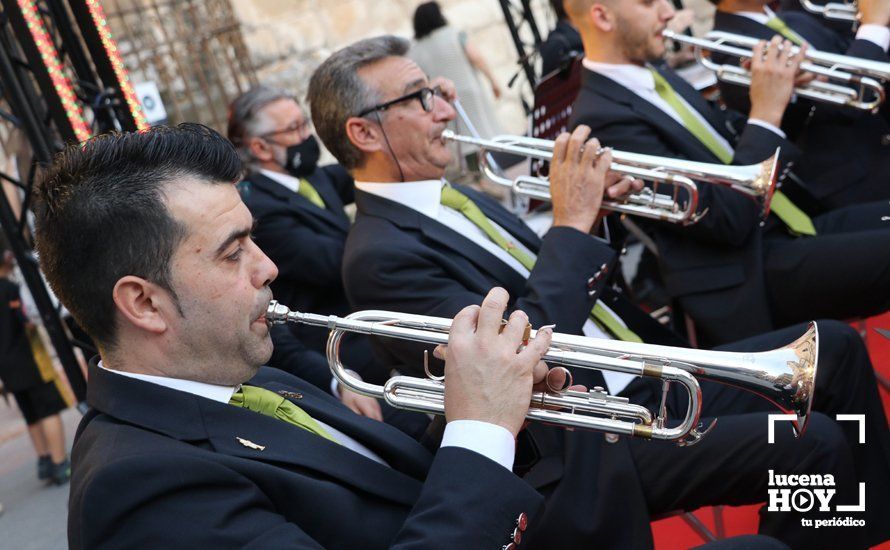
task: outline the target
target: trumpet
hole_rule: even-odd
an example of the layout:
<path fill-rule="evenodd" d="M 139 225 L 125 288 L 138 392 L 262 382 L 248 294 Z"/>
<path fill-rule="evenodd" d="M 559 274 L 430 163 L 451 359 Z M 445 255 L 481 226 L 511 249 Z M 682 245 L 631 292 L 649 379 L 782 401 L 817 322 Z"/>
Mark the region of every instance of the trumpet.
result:
<path fill-rule="evenodd" d="M 826 19 L 838 21 L 858 22 L 860 18 L 857 2 L 829 2 L 823 5 L 818 4 L 810 0 L 801 0 L 801 5 L 805 10 L 818 15 L 822 15 Z"/>
<path fill-rule="evenodd" d="M 832 82 L 813 81 L 794 90 L 798 95 L 812 100 L 876 112 L 885 99 L 883 83 L 890 78 L 890 63 L 879 62 L 853 57 L 826 53 L 818 51 L 807 51 L 805 61 L 800 65 L 801 70 L 825 77 Z M 665 38 L 693 46 L 696 60 L 707 68 L 715 72 L 718 79 L 725 82 L 742 86 L 751 86 L 751 72 L 739 66 L 716 63 L 703 54 L 704 50 L 742 58 L 751 58 L 758 39 L 741 35 L 717 31 L 712 31 L 700 39 L 665 29 L 662 34 Z M 795 53 L 800 50 L 795 46 L 791 51 Z"/>
<path fill-rule="evenodd" d="M 673 441 L 682 446 L 696 443 L 713 427 L 713 423 L 702 431 L 699 422 L 703 402 L 698 379 L 711 380 L 752 392 L 776 405 L 782 411 L 797 418 L 792 424 L 797 437 L 805 431 L 811 407 L 818 359 L 818 331 L 815 323 L 811 323 L 806 333 L 787 346 L 767 352 L 751 353 L 718 352 L 606 340 L 554 333 L 544 361 L 564 367 L 605 370 L 662 380 L 662 396 L 657 415 L 623 397 L 609 395 L 599 386 L 590 391 L 560 390 L 554 393 L 533 392 L 526 419 L 554 425 L 657 440 Z M 334 376 L 343 386 L 357 393 L 384 400 L 394 407 L 430 414 L 444 415 L 445 379 L 431 375 L 425 360 L 426 378 L 395 375 L 382 386 L 368 383 L 353 375 L 340 360 L 339 349 L 342 337 L 348 332 L 401 339 L 436 345 L 448 343 L 451 319 L 374 310 L 356 312 L 344 318 L 292 311 L 272 300 L 265 316 L 269 324 L 296 323 L 328 328 L 330 332 L 326 350 L 328 362 Z M 671 384 L 680 384 L 690 397 L 685 416 L 678 426 L 667 427 L 666 401 Z M 534 337 L 536 331 L 528 330 L 528 337 Z"/>
<path fill-rule="evenodd" d="M 778 148 L 774 155 L 762 162 L 745 166 L 738 166 L 704 163 L 618 151 L 612 151 L 611 171 L 650 182 L 651 186 L 629 196 L 623 202 L 603 200 L 602 209 L 686 225 L 697 222 L 704 213 L 697 213 L 698 188 L 693 180 L 725 185 L 748 196 L 759 203 L 763 218 L 769 213 L 770 201 L 775 190 L 779 152 Z M 442 139 L 479 146 L 480 167 L 488 179 L 495 183 L 510 187 L 518 194 L 532 198 L 549 201 L 551 197 L 549 180 L 542 176 L 520 176 L 513 180 L 503 177 L 488 164 L 488 151 L 497 151 L 547 161 L 552 159 L 553 141 L 529 137 L 503 135 L 488 139 L 459 135 L 448 129 L 442 132 Z M 670 194 L 658 192 L 662 185 L 672 188 Z M 686 191 L 685 201 L 680 195 L 681 189 Z"/>

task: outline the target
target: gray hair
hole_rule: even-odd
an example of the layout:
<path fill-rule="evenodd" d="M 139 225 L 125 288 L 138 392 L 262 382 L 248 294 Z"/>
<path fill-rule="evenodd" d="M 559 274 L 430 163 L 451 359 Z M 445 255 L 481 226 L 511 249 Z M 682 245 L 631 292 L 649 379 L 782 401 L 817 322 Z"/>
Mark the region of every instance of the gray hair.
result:
<path fill-rule="evenodd" d="M 346 133 L 346 120 L 379 102 L 378 91 L 369 88 L 357 73 L 361 68 L 386 57 L 405 56 L 411 44 L 405 39 L 389 35 L 361 40 L 336 52 L 320 65 L 312 75 L 307 96 L 310 104 L 312 117 L 317 133 L 327 148 L 347 171 L 356 168 L 362 162 L 362 153 L 350 141 Z"/>
<path fill-rule="evenodd" d="M 283 99 L 291 99 L 299 105 L 299 102 L 294 94 L 282 89 L 259 85 L 238 96 L 230 105 L 228 115 L 227 137 L 235 146 L 246 166 L 255 161 L 250 154 L 247 144 L 248 138 L 261 135 L 272 130 L 272 122 L 261 112 L 265 107 L 274 102 Z"/>

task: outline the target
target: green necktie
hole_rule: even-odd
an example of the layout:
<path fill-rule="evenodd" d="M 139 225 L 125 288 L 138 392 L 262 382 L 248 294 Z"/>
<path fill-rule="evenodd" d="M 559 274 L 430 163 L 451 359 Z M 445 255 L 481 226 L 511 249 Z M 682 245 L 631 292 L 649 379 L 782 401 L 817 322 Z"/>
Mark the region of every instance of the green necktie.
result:
<path fill-rule="evenodd" d="M 713 134 L 698 120 L 662 75 L 650 67 L 650 71 L 654 78 L 656 91 L 661 98 L 667 102 L 683 121 L 685 127 L 691 133 L 723 163 L 730 164 L 733 157 L 733 151 L 728 149 L 716 140 Z M 808 215 L 790 201 L 783 192 L 776 190 L 771 203 L 771 210 L 793 233 L 801 235 L 815 235 L 816 231 L 812 221 Z"/>
<path fill-rule="evenodd" d="M 800 35 L 795 32 L 782 20 L 774 15 L 766 22 L 766 26 L 778 33 L 793 43 L 798 46 L 802 45 L 805 41 Z"/>
<path fill-rule="evenodd" d="M 498 245 L 531 272 L 535 263 L 535 259 L 517 248 L 514 244 L 507 240 L 491 223 L 485 215 L 471 199 L 459 191 L 447 185 L 442 188 L 441 204 L 458 211 L 487 235 L 491 241 Z M 591 318 L 603 331 L 611 334 L 619 340 L 638 342 L 642 342 L 639 336 L 624 326 L 616 316 L 604 308 L 597 302 L 591 312 Z"/>
<path fill-rule="evenodd" d="M 304 178 L 300 178 L 300 184 L 298 190 L 297 189 L 298 194 L 304 197 L 312 203 L 320 208 L 325 208 L 325 204 L 322 198 L 315 188 Z"/>
<path fill-rule="evenodd" d="M 229 403 L 292 424 L 336 443 L 332 436 L 307 413 L 301 408 L 284 397 L 266 389 L 254 386 L 242 385 L 240 390 L 234 393 Z"/>
<path fill-rule="evenodd" d="M 533 268 L 535 260 L 519 249 L 496 229 L 485 215 L 471 199 L 451 186 L 446 185 L 442 187 L 441 204 L 457 211 L 482 230 L 490 240 L 502 248 L 529 271 Z"/>
<path fill-rule="evenodd" d="M 731 163 L 733 156 L 733 151 L 719 142 L 714 135 L 693 113 L 663 76 L 655 70 L 650 68 L 655 84 L 655 89 L 658 94 L 680 117 L 683 122 L 684 127 L 725 164 Z"/>

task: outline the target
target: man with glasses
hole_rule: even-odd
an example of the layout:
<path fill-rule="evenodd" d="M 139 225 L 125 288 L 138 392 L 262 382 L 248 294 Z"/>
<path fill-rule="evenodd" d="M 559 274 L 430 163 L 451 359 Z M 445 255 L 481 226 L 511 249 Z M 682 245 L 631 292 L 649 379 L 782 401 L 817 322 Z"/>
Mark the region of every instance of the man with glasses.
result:
<path fill-rule="evenodd" d="M 680 340 L 606 286 L 617 266 L 617 254 L 606 240 L 591 235 L 602 200 L 616 200 L 642 186 L 610 174 L 611 152 L 597 157 L 599 143 L 585 126 L 556 139 L 550 173 L 554 223 L 541 239 L 519 219 L 482 193 L 443 181 L 442 175 L 451 155 L 440 135 L 456 113 L 449 103 L 455 96 L 449 82 L 428 78 L 405 54 L 408 43 L 394 36 L 362 40 L 335 53 L 318 68 L 310 80 L 309 101 L 319 137 L 356 180 L 357 217 L 344 251 L 344 284 L 354 309 L 377 309 L 446 317 L 481 299 L 491 286 L 501 286 L 510 293 L 509 308 L 524 311 L 533 327 L 555 324 L 558 332 L 657 344 L 684 345 Z M 532 546 L 579 547 L 595 542 L 612 547 L 650 547 L 649 515 L 719 503 L 751 503 L 765 500 L 768 469 L 806 471 L 799 463 L 817 456 L 828 463 L 807 468 L 827 468 L 848 479 L 854 471 L 851 447 L 837 425 L 823 417 L 802 440 L 787 441 L 781 448 L 767 444 L 767 412 L 774 412 L 766 401 L 723 385 L 703 383 L 703 418 L 720 416 L 720 422 L 697 445 L 686 447 L 631 438 L 605 440 L 598 434 L 566 432 L 531 423 L 518 437 L 516 470 L 548 498 L 543 526 L 522 540 Z M 814 410 L 830 414 L 867 409 L 870 458 L 856 461 L 884 468 L 886 426 L 865 350 L 856 332 L 838 322 L 820 322 L 820 368 Z M 656 408 L 661 394 L 659 385 L 620 374 L 576 369 L 575 380 Z M 760 530 L 802 547 L 844 536 L 854 546 L 863 533 L 802 531 L 799 516 L 765 515 Z M 381 338 L 378 356 L 410 374 L 423 376 L 421 345 Z M 801 326 L 735 343 L 733 351 L 759 351 L 787 344 L 803 332 Z M 671 398 L 672 419 L 686 406 Z M 844 482 L 838 485 L 838 497 L 853 487 Z"/>
<path fill-rule="evenodd" d="M 276 299 L 293 309 L 321 314 L 346 315 L 349 311 L 340 276 L 343 247 L 351 223 L 343 207 L 353 202 L 354 190 L 350 175 L 340 165 L 317 166 L 321 150 L 311 128 L 311 123 L 294 96 L 285 91 L 259 85 L 236 98 L 229 109 L 228 136 L 238 150 L 248 173 L 240 185 L 244 200 L 257 222 L 255 237 L 258 244 L 279 267 L 280 275 L 272 286 Z M 327 330 L 311 327 L 276 328 L 273 334 L 277 351 L 271 363 L 287 370 L 295 351 L 304 359 L 298 362 L 303 365 L 310 363 L 306 358 L 315 355 L 319 360 L 310 362 L 326 365 L 325 359 L 317 354 L 324 354 Z M 386 377 L 385 371 L 373 362 L 367 339 L 362 336 L 352 336 L 344 341 L 343 353 L 350 366 L 368 380 L 379 382 Z M 380 419 L 379 406 L 372 399 L 344 392 L 343 399 L 354 411 Z M 298 374 L 313 380 L 332 380 L 329 373 L 323 365 L 317 378 L 304 372 Z"/>

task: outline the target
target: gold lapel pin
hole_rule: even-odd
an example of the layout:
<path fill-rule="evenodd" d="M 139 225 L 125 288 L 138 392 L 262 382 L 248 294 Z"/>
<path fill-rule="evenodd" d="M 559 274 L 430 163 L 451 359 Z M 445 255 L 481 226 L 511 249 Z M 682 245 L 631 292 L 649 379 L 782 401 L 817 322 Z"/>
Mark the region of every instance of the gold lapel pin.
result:
<path fill-rule="evenodd" d="M 262 451 L 265 449 L 265 446 L 259 445 L 251 441 L 236 436 L 235 439 L 242 445 L 251 449 Z"/>

